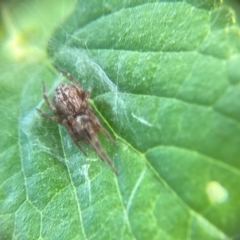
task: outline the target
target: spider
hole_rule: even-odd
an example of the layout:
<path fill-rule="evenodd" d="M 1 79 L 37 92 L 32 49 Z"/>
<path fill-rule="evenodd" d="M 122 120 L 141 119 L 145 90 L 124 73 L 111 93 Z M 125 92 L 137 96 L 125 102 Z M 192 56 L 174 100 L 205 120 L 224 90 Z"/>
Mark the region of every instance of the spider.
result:
<path fill-rule="evenodd" d="M 86 157 L 87 155 L 82 147 L 79 142 L 83 142 L 92 148 L 100 158 L 100 159 L 108 164 L 116 175 L 118 174 L 116 169 L 105 151 L 102 147 L 99 141 L 98 137 L 96 133 L 100 131 L 113 143 L 115 143 L 107 131 L 103 128 L 98 119 L 94 114 L 88 103 L 92 88 L 90 86 L 85 93 L 83 88 L 79 82 L 69 73 L 57 67 L 56 67 L 61 73 L 69 79 L 73 83 L 63 83 L 58 86 L 55 90 L 53 96 L 53 105 L 49 100 L 48 96 L 46 94 L 46 88 L 44 82 L 42 82 L 43 86 L 43 97 L 46 103 L 55 116 L 52 116 L 45 113 L 38 109 L 37 110 L 40 114 L 43 117 L 64 126 L 68 132 L 70 136 L 79 149 L 80 149 Z"/>

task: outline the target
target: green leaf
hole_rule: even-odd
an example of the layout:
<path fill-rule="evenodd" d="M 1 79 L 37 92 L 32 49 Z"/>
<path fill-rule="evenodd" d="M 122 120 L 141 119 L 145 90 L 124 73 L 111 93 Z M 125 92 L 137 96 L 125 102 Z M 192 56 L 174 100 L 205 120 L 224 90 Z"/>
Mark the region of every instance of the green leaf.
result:
<path fill-rule="evenodd" d="M 19 70 L 9 73 L 11 81 L 6 80 L 1 83 L 1 110 L 4 114 L 1 123 L 4 128 L 2 132 L 0 178 L 0 227 L 0 234 L 6 239 L 192 239 L 237 239 L 240 235 L 240 204 L 239 200 L 240 164 L 240 29 L 235 23 L 233 11 L 219 0 L 158 1 L 130 0 L 125 1 L 95 0 L 83 0 L 76 3 L 74 10 L 64 22 L 53 33 L 48 43 L 49 57 L 54 64 L 74 75 L 86 89 L 92 84 L 93 90 L 90 103 L 104 126 L 116 140 L 116 145 L 112 145 L 104 137 L 100 136 L 101 143 L 118 170 L 119 176 L 115 175 L 107 164 L 103 163 L 90 148 L 86 146 L 88 157 L 84 156 L 74 144 L 64 128 L 38 116 L 35 109 L 37 107 L 50 112 L 42 99 L 41 78 L 45 81 L 50 97 L 55 87 L 62 81 L 68 81 L 48 67 L 48 59 L 44 60 L 44 67 L 31 64 L 24 66 L 24 74 L 18 75 Z"/>

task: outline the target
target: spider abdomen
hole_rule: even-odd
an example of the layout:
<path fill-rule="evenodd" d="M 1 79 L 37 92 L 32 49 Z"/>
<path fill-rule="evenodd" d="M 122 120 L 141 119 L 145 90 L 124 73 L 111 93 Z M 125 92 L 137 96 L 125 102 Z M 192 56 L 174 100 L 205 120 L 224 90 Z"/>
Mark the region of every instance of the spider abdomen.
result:
<path fill-rule="evenodd" d="M 83 102 L 84 94 L 85 93 L 79 93 L 79 90 L 73 85 L 68 83 L 64 83 L 62 84 L 61 84 L 55 89 L 53 98 L 54 104 L 56 108 L 60 114 L 66 116 L 73 115 L 77 115 L 82 113 L 86 107 L 86 105 L 84 101 Z"/>

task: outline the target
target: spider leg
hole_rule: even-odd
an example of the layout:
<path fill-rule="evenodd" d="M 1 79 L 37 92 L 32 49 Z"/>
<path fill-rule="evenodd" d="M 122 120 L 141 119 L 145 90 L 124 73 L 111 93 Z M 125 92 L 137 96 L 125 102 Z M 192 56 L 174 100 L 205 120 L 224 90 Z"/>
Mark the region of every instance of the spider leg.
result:
<path fill-rule="evenodd" d="M 69 125 L 66 119 L 65 121 L 64 119 L 63 124 L 67 130 L 70 136 L 73 140 L 74 142 L 77 146 L 83 153 L 86 157 L 87 155 L 85 151 L 82 147 L 78 141 L 78 140 L 75 135 L 75 134 L 72 129 Z"/>
<path fill-rule="evenodd" d="M 87 158 L 87 153 L 85 151 L 81 146 L 79 142 L 76 140 L 75 141 L 73 137 L 74 142 L 77 146 L 83 153 Z"/>
<path fill-rule="evenodd" d="M 101 159 L 103 161 L 108 163 L 112 170 L 116 175 L 118 175 L 117 171 L 110 159 L 102 147 L 98 139 L 98 137 L 96 133 L 96 129 L 93 123 L 90 119 L 88 115 L 82 115 L 78 117 L 76 121 L 71 115 L 68 119 L 72 126 L 75 131 L 75 135 L 77 133 L 76 139 L 77 137 L 78 141 L 82 140 L 83 141 L 92 148 Z"/>
<path fill-rule="evenodd" d="M 118 175 L 118 173 L 112 162 L 109 157 L 104 150 L 101 145 L 99 141 L 97 136 L 94 131 L 91 127 L 91 123 L 89 122 L 90 123 L 86 123 L 86 127 L 89 134 L 91 138 L 90 139 L 87 135 L 87 141 L 86 141 L 92 148 L 97 154 L 101 159 L 103 161 L 107 163 L 115 174 Z"/>
<path fill-rule="evenodd" d="M 116 144 L 116 143 L 107 131 L 100 125 L 100 127 L 99 131 L 101 131 L 109 140 L 112 144 Z"/>
<path fill-rule="evenodd" d="M 110 135 L 100 123 L 97 117 L 93 114 L 91 110 L 90 109 L 87 113 L 90 117 L 91 115 L 91 118 L 93 122 L 95 130 L 98 131 L 102 132 L 105 136 L 106 137 L 107 137 L 112 144 L 116 144 L 112 137 Z"/>
<path fill-rule="evenodd" d="M 61 120 L 57 117 L 51 116 L 43 112 L 39 109 L 35 109 L 40 113 L 41 116 L 54 122 L 56 122 L 60 124 L 61 124 Z"/>
<path fill-rule="evenodd" d="M 84 95 L 85 102 L 86 100 L 87 102 L 90 97 L 92 89 L 91 85 L 85 93 L 85 97 Z"/>
<path fill-rule="evenodd" d="M 44 81 L 42 82 L 43 88 L 43 97 L 45 100 L 48 106 L 54 114 L 57 114 L 57 110 L 50 102 L 48 97 L 46 93 L 46 89 Z"/>
<path fill-rule="evenodd" d="M 67 72 L 57 66 L 54 67 L 59 71 L 65 76 L 69 79 L 78 87 L 81 92 L 83 91 L 83 87 L 82 86 L 74 76 Z"/>

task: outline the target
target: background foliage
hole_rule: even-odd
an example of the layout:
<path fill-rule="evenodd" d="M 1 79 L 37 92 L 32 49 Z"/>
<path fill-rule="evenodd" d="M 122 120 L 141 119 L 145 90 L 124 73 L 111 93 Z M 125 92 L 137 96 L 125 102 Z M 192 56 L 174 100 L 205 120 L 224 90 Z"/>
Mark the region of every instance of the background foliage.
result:
<path fill-rule="evenodd" d="M 203 1 L 146 1 L 142 0 L 114 1 L 53 1 L 15 1 L 1 2 L 1 14 L 0 109 L 1 113 L 0 172 L 0 239 L 231 239 L 238 239 L 240 235 L 240 204 L 239 200 L 240 162 L 240 31 L 233 11 L 228 0 L 222 4 L 219 0 Z M 90 149 L 86 148 L 88 155 L 87 159 L 80 153 L 63 128 L 38 117 L 35 107 L 48 111 L 42 99 L 41 80 L 45 80 L 50 95 L 56 86 L 65 79 L 55 71 L 51 62 L 74 74 L 86 88 L 92 84 L 94 88 L 90 103 L 105 126 L 118 143 L 115 147 L 100 135 L 101 142 L 119 171 L 119 177 L 115 176 L 107 165 L 100 161 Z"/>

